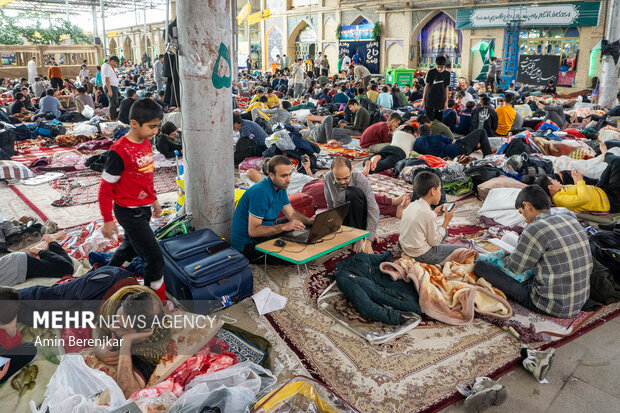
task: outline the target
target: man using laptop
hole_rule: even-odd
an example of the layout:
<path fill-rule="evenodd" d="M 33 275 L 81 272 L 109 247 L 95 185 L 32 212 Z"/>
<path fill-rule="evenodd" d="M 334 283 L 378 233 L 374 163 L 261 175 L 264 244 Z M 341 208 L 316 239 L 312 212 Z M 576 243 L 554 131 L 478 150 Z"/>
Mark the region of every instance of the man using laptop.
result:
<path fill-rule="evenodd" d="M 286 156 L 278 155 L 270 159 L 267 177 L 247 190 L 239 201 L 233 219 L 231 242 L 232 247 L 243 253 L 252 262 L 258 262 L 262 260 L 264 254 L 254 249 L 256 245 L 269 239 L 276 238 L 280 233 L 297 230 L 304 230 L 306 225 L 314 223 L 314 217 L 308 218 L 293 209 L 289 202 L 286 190 L 290 183 L 292 168 L 291 162 Z M 281 211 L 289 221 L 282 224 L 277 224 L 276 220 Z M 287 263 L 269 255 L 268 262 L 281 264 Z"/>
<path fill-rule="evenodd" d="M 344 220 L 343 225 L 369 231 L 369 236 L 364 240 L 359 241 L 355 246 L 355 250 L 373 254 L 372 243 L 375 237 L 380 214 L 379 208 L 368 180 L 361 172 L 352 170 L 350 159 L 338 157 L 332 161 L 331 171 L 326 174 L 324 181 L 324 191 L 328 208 L 334 208 L 350 201 L 347 215 Z"/>

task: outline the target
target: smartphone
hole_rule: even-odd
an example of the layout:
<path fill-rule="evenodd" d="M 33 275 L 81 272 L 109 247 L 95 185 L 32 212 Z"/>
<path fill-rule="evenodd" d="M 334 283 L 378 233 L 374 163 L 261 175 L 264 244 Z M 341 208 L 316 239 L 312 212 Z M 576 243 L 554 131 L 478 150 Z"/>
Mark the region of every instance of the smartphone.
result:
<path fill-rule="evenodd" d="M 442 210 L 445 212 L 449 212 L 453 210 L 455 206 L 455 203 L 445 203 L 447 204 L 443 204 L 443 206 Z"/>
<path fill-rule="evenodd" d="M 221 242 L 221 243 L 216 244 L 206 248 L 207 253 L 211 255 L 216 254 L 216 253 L 228 248 L 229 244 L 225 242 Z"/>

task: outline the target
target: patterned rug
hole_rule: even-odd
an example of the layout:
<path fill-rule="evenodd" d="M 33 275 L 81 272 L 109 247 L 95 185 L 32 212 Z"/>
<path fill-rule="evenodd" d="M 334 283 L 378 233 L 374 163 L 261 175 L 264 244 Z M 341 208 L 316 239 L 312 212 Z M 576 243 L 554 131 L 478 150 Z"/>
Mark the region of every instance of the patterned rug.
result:
<path fill-rule="evenodd" d="M 370 412 L 407 412 L 434 411 L 458 401 L 460 397 L 455 391 L 455 385 L 472 382 L 476 376 L 490 375 L 496 377 L 505 373 L 518 364 L 521 343 L 517 338 L 494 325 L 477 318 L 468 326 L 450 326 L 424 317 L 420 325 L 396 340 L 380 345 L 372 345 L 348 331 L 337 322 L 316 308 L 316 298 L 331 282 L 328 277 L 337 262 L 348 257 L 352 251 L 345 249 L 333 254 L 326 261 L 309 265 L 310 279 L 305 281 L 299 278 L 294 267 L 270 266 L 266 277 L 262 266 L 253 267 L 256 291 L 269 286 L 274 291 L 287 297 L 289 301 L 285 309 L 266 316 L 274 328 L 300 358 L 314 377 L 322 381 L 361 411 Z M 620 306 L 608 306 L 604 312 L 591 319 L 573 334 L 579 334 L 619 310 Z M 378 252 L 391 250 L 397 253 L 397 235 L 382 235 L 381 243 L 374 249 Z M 343 302 L 338 310 L 350 318 L 361 317 L 350 304 Z M 529 343 L 530 347 L 548 347 L 550 343 Z M 393 228 L 397 223 L 381 221 Z M 474 228 L 469 227 L 464 229 L 465 235 Z M 562 345 L 567 339 L 552 344 Z"/>
<path fill-rule="evenodd" d="M 33 150 L 29 153 L 21 153 L 18 155 L 11 157 L 11 160 L 19 162 L 27 166 L 31 164 L 35 160 L 42 157 L 51 156 L 56 153 L 66 152 L 72 148 L 68 148 L 60 147 L 58 145 L 54 145 L 50 147 L 43 147 L 43 149 Z"/>
<path fill-rule="evenodd" d="M 371 187 L 375 193 L 386 195 L 390 197 L 398 197 L 404 193 L 410 195 L 413 190 L 413 186 L 404 180 L 398 179 L 381 174 L 372 174 L 368 176 Z"/>
<path fill-rule="evenodd" d="M 347 148 L 339 148 L 331 147 L 325 144 L 317 144 L 319 147 L 327 152 L 332 156 L 342 156 L 351 160 L 365 158 L 370 156 L 370 154 L 364 151 Z"/>
<path fill-rule="evenodd" d="M 57 206 L 70 206 L 94 203 L 98 201 L 99 184 L 101 179 L 101 173 L 89 169 L 73 173 L 68 173 L 63 177 L 50 183 L 51 187 L 59 191 L 63 195 L 58 199 L 51 204 Z M 154 180 L 156 193 L 158 194 L 176 191 L 176 180 L 177 172 L 175 167 L 155 169 L 155 175 Z"/>

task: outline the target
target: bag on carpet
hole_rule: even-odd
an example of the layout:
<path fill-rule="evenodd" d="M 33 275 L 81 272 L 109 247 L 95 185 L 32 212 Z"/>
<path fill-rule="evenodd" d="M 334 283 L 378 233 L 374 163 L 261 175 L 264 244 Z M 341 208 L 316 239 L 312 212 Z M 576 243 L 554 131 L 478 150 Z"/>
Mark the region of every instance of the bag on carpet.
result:
<path fill-rule="evenodd" d="M 620 244 L 620 230 L 615 230 L 613 231 L 601 231 L 595 234 L 590 237 L 590 244 L 593 258 L 595 259 L 609 269 L 614 276 L 616 282 L 620 283 L 620 249 L 617 248 Z"/>
<path fill-rule="evenodd" d="M 50 121 L 40 121 L 36 126 L 34 130 L 34 134 L 44 136 L 53 137 L 66 134 L 66 129 L 59 120 L 52 120 Z"/>
<path fill-rule="evenodd" d="M 59 119 L 60 122 L 75 123 L 80 122 L 84 120 L 84 116 L 82 116 L 82 114 L 78 112 L 67 112 L 62 115 Z"/>
<path fill-rule="evenodd" d="M 249 137 L 243 136 L 237 142 L 235 146 L 234 155 L 234 164 L 238 165 L 246 159 L 255 155 L 256 142 Z"/>
<path fill-rule="evenodd" d="M 504 175 L 501 169 L 494 167 L 486 165 L 482 165 L 478 166 L 475 166 L 465 169 L 464 173 L 471 178 L 473 186 L 473 190 L 477 192 L 478 185 L 497 177 Z"/>
<path fill-rule="evenodd" d="M 3 129 L 0 130 L 0 149 L 4 151 L 9 157 L 15 156 L 15 132 L 13 127 L 7 127 L 5 124 Z"/>
<path fill-rule="evenodd" d="M 428 166 L 428 164 L 424 159 L 414 158 L 408 158 L 398 161 L 394 167 L 394 176 L 398 176 L 402 171 L 404 167 L 409 166 L 414 166 L 419 165 Z"/>

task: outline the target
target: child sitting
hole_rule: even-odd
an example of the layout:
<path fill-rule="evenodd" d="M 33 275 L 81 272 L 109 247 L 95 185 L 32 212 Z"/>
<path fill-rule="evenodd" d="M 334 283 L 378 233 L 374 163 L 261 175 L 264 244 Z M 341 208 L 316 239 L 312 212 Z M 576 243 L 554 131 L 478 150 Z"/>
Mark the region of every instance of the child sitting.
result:
<path fill-rule="evenodd" d="M 174 150 L 178 151 L 181 156 L 182 154 L 182 146 L 181 133 L 173 122 L 167 122 L 161 126 L 160 132 L 156 138 L 156 149 L 167 158 L 175 158 Z"/>
<path fill-rule="evenodd" d="M 437 205 L 441 199 L 441 179 L 432 172 L 422 171 L 415 176 L 414 183 L 414 191 L 420 198 L 413 202 L 403 211 L 399 233 L 399 242 L 403 253 L 419 262 L 430 264 L 438 264 L 444 261 L 453 251 L 464 247 L 457 245 L 443 244 L 442 242 L 446 237 L 449 224 L 454 215 L 454 210 L 444 211 L 443 204 L 432 209 L 430 205 Z M 436 219 L 439 215 L 444 217 L 443 225 L 437 225 Z"/>
<path fill-rule="evenodd" d="M 29 342 L 23 344 L 21 335 L 17 328 L 17 315 L 19 308 L 20 296 L 18 291 L 12 288 L 6 287 L 0 287 L 0 357 L 11 359 L 5 363 L 0 369 L 0 384 L 4 383 L 14 374 L 33 360 L 36 354 L 37 350 L 34 344 Z"/>

